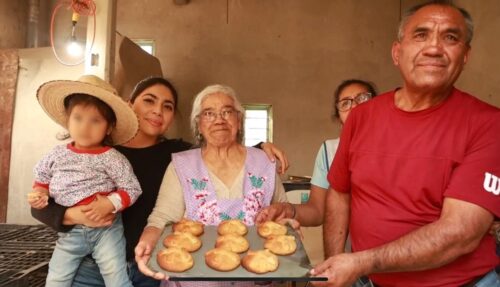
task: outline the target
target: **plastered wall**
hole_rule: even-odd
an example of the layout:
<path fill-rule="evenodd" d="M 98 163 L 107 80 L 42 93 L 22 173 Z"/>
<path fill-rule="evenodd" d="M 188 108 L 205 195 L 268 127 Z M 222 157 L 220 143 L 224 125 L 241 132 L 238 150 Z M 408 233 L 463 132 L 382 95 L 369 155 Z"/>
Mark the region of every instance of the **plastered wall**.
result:
<path fill-rule="evenodd" d="M 180 93 L 180 114 L 169 136 L 191 139 L 188 121 L 193 96 L 208 84 L 223 83 L 235 88 L 244 103 L 271 103 L 274 109 L 274 142 L 286 151 L 292 165 L 287 174 L 310 175 L 317 150 L 323 139 L 338 137 L 338 124 L 330 122 L 332 92 L 341 80 L 353 77 L 368 79 L 376 83 L 380 91 L 386 91 L 400 84 L 399 72 L 391 65 L 390 48 L 395 37 L 401 9 L 422 1 L 397 0 L 191 0 L 188 5 L 178 6 L 173 1 L 159 0 L 117 0 L 117 31 L 130 38 L 151 39 L 156 40 L 156 55 L 160 60 L 164 74 L 174 82 Z M 58 142 L 54 137 L 61 129 L 45 115 L 35 100 L 36 88 L 43 82 L 54 79 L 77 79 L 84 67 L 62 68 L 53 57 L 49 48 L 20 50 L 21 62 L 14 119 L 7 219 L 7 223 L 33 223 L 25 197 L 31 187 L 32 169 L 37 160 Z M 470 60 L 456 86 L 500 108 L 500 55 L 500 0 L 483 0 L 479 1 L 459 0 L 455 1 L 470 11 L 475 21 L 475 32 Z M 6 15 L 2 5 L 4 0 L 0 0 L 0 15 Z M 5 38 L 5 30 L 0 30 L 0 44 Z"/>
<path fill-rule="evenodd" d="M 336 137 L 338 133 L 338 124 L 330 122 L 331 98 L 336 85 L 343 79 L 354 77 L 369 79 L 377 83 L 380 89 L 387 89 L 397 83 L 397 73 L 392 67 L 389 50 L 399 17 L 399 1 L 389 0 L 372 1 L 368 0 L 346 1 L 297 1 L 293 0 L 257 1 L 192 1 L 186 6 L 177 6 L 169 1 L 129 1 L 119 0 L 117 10 L 117 30 L 131 38 L 155 38 L 157 55 L 161 62 L 164 74 L 173 81 L 180 91 L 180 109 L 182 114 L 177 123 L 176 135 L 190 139 L 188 120 L 193 96 L 205 86 L 214 83 L 221 83 L 233 86 L 243 103 L 267 103 L 273 105 L 274 123 L 274 142 L 286 151 L 292 163 L 289 174 L 311 175 L 313 161 L 319 146 L 324 139 Z M 144 2 L 152 9 L 144 9 Z"/>
<path fill-rule="evenodd" d="M 28 9 L 28 1 L 24 0 L 13 1 L 5 0 L 0 0 L 0 49 L 9 48 L 24 48 L 26 44 L 27 23 Z"/>
<path fill-rule="evenodd" d="M 30 12 L 29 0 L 0 0 L 0 49 L 9 48 L 20 48 L 43 47 L 49 45 L 49 36 L 50 14 L 53 6 L 58 0 L 38 0 L 39 9 L 35 9 Z M 33 25 L 31 31 L 29 25 Z M 70 21 L 67 26 L 71 25 Z"/>
<path fill-rule="evenodd" d="M 292 164 L 287 174 L 310 175 L 317 150 L 324 139 L 338 137 L 338 124 L 330 121 L 332 92 L 342 79 L 357 77 L 370 80 L 376 83 L 380 92 L 394 88 L 400 84 L 399 72 L 393 67 L 390 55 L 391 44 L 395 38 L 401 10 L 421 2 L 416 0 L 311 0 L 193 0 L 187 5 L 177 6 L 172 1 L 154 0 L 117 0 L 117 31 L 131 38 L 154 39 L 156 43 L 156 55 L 160 59 L 164 73 L 179 88 L 181 117 L 177 117 L 177 123 L 170 135 L 190 139 L 188 120 L 193 96 L 208 84 L 221 83 L 233 86 L 243 103 L 268 103 L 274 106 L 274 142 L 286 151 Z M 500 34 L 500 2 L 496 0 L 468 1 L 455 1 L 470 11 L 476 22 L 476 30 L 472 56 L 457 86 L 468 91 L 493 104 L 500 106 L 500 74 L 497 69 L 500 65 L 500 42 L 495 35 Z"/>
<path fill-rule="evenodd" d="M 41 108 L 36 99 L 36 91 L 41 84 L 51 80 L 62 79 L 75 80 L 83 73 L 83 65 L 70 67 L 62 66 L 54 57 L 50 48 L 38 48 L 36 49 L 19 49 L 19 58 L 20 64 L 18 82 L 16 92 L 15 109 L 13 125 L 10 171 L 7 217 L 7 223 L 38 223 L 31 216 L 29 206 L 26 199 L 27 194 L 31 189 L 33 181 L 33 167 L 42 157 L 56 145 L 64 143 L 56 139 L 56 134 L 65 131 L 49 118 Z"/>

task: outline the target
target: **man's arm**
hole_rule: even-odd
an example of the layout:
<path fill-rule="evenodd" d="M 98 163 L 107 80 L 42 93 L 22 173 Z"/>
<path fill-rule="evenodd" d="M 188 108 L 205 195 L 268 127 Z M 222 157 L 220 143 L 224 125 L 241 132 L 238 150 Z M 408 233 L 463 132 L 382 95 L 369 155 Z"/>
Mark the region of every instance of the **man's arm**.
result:
<path fill-rule="evenodd" d="M 475 250 L 493 222 L 493 214 L 478 205 L 447 197 L 444 201 L 441 217 L 436 221 L 415 230 L 394 241 L 376 248 L 350 254 L 341 254 L 330 258 L 316 267 L 311 273 L 317 276 L 325 276 L 329 278 L 329 282 L 334 286 L 342 286 L 363 275 L 386 272 L 415 271 L 440 267 L 453 261 L 459 257 Z"/>
<path fill-rule="evenodd" d="M 295 205 L 296 213 L 295 219 L 300 222 L 301 226 L 318 226 L 324 223 L 325 207 L 325 201 L 328 190 L 317 186 L 313 184 L 311 184 L 310 192 L 308 201 L 303 204 L 299 204 Z"/>
<path fill-rule="evenodd" d="M 323 230 L 324 246 L 325 258 L 338 254 L 343 253 L 345 248 L 345 243 L 347 238 L 348 228 L 350 217 L 350 209 L 351 193 L 346 193 L 338 192 L 331 188 L 326 194 L 325 212 Z"/>
<path fill-rule="evenodd" d="M 434 268 L 442 266 L 453 261 L 459 257 L 475 250 L 493 222 L 493 215 L 485 209 L 477 205 L 460 200 L 449 198 L 445 198 L 442 213 L 440 219 L 435 222 L 422 227 L 395 241 L 367 252 L 367 256 L 373 258 L 370 268 L 370 273 L 377 272 L 406 271 L 410 270 L 414 271 Z"/>
<path fill-rule="evenodd" d="M 256 224 L 261 224 L 268 220 L 275 221 L 285 218 L 291 218 L 297 220 L 300 224 L 300 226 L 318 226 L 323 224 L 325 201 L 327 190 L 311 184 L 311 190 L 308 202 L 304 204 L 293 204 L 286 202 L 277 202 L 273 200 L 271 205 L 265 207 L 258 212 L 256 218 Z"/>

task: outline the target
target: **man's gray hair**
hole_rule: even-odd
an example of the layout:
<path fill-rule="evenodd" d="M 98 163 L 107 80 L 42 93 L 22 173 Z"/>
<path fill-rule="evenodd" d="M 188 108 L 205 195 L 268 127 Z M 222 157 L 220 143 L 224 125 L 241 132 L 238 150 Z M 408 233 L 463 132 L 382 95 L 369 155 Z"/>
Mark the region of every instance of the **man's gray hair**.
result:
<path fill-rule="evenodd" d="M 238 133 L 237 143 L 242 143 L 244 135 L 243 120 L 245 111 L 242 105 L 238 99 L 237 99 L 235 91 L 230 87 L 228 86 L 216 84 L 217 85 L 210 85 L 205 88 L 197 94 L 193 102 L 192 112 L 190 118 L 190 123 L 196 144 L 196 145 L 201 146 L 206 145 L 205 139 L 201 135 L 199 131 L 199 116 L 202 111 L 202 103 L 204 99 L 211 95 L 216 94 L 222 94 L 226 95 L 232 99 L 235 107 L 236 111 L 238 111 L 238 118 L 241 122 L 241 128 Z"/>
<path fill-rule="evenodd" d="M 473 38 L 474 26 L 472 18 L 469 12 L 462 8 L 454 4 L 453 1 L 447 0 L 435 0 L 431 1 L 418 5 L 414 6 L 407 10 L 403 15 L 398 28 L 398 41 L 401 42 L 404 36 L 404 29 L 410 17 L 414 15 L 420 9 L 430 5 L 436 5 L 445 6 L 453 8 L 457 10 L 461 13 L 465 20 L 467 32 L 466 30 L 466 44 L 470 46 L 470 44 Z"/>

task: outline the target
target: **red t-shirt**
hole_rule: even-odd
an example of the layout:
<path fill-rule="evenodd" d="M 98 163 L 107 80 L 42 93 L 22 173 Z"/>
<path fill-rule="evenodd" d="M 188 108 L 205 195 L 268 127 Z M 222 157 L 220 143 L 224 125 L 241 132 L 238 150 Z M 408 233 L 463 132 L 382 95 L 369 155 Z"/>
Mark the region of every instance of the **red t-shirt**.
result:
<path fill-rule="evenodd" d="M 449 197 L 473 203 L 486 209 L 496 216 L 500 216 L 500 109 L 489 105 L 455 88 L 452 95 L 437 106 L 419 112 L 404 112 L 394 105 L 394 92 L 385 93 L 358 107 L 352 111 L 343 129 L 339 147 L 328 176 L 331 187 L 339 192 L 351 192 L 351 215 L 350 228 L 353 250 L 360 251 L 376 247 L 392 241 L 416 229 L 439 219 L 444 198 Z M 425 271 L 375 274 L 369 276 L 375 283 L 385 286 L 458 286 L 490 270 L 500 262 L 495 253 L 495 242 L 492 236 L 486 235 L 476 250 L 440 268 Z M 490 182 L 485 184 L 487 175 Z"/>

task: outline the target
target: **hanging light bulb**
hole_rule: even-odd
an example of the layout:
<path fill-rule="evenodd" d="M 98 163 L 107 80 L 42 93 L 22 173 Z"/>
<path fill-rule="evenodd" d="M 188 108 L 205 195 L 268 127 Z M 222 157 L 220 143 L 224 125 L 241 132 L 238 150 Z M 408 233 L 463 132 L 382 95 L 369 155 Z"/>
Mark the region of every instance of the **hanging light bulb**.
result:
<path fill-rule="evenodd" d="M 91 51 L 94 44 L 96 27 L 96 19 L 95 15 L 96 7 L 94 0 L 59 0 L 58 3 L 53 10 L 50 23 L 50 44 L 54 55 L 58 62 L 67 66 L 76 66 L 82 64 L 85 60 L 85 54 L 86 50 Z M 72 10 L 72 24 L 70 36 L 65 40 L 61 46 L 56 46 L 54 39 L 55 21 L 57 12 L 60 8 L 68 6 L 67 8 Z M 76 25 L 80 16 L 91 17 L 93 18 L 93 31 L 90 43 L 87 43 L 86 39 L 77 39 L 76 34 Z M 61 51 L 64 57 L 60 57 L 57 51 Z"/>
<path fill-rule="evenodd" d="M 68 54 L 73 57 L 80 57 L 83 53 L 83 48 L 81 44 L 79 44 L 75 35 L 75 29 L 79 18 L 79 14 L 75 12 L 73 12 L 72 17 L 72 23 L 71 36 L 66 48 Z"/>
<path fill-rule="evenodd" d="M 72 39 L 71 39 L 66 48 L 68 54 L 73 57 L 79 57 L 82 55 L 83 49 L 81 45 L 76 41 L 76 38 Z"/>

